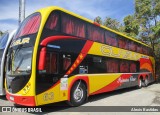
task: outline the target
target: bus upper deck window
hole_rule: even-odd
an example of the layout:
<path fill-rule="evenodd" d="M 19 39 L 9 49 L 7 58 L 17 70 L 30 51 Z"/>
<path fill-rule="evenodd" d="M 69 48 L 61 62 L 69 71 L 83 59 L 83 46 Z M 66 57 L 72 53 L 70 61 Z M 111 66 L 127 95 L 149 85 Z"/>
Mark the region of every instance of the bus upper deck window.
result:
<path fill-rule="evenodd" d="M 57 14 L 52 13 L 49 18 L 45 26 L 45 28 L 52 30 L 56 29 L 57 23 L 58 23 L 59 15 Z"/>
<path fill-rule="evenodd" d="M 128 49 L 128 47 L 127 40 L 125 40 L 121 38 L 118 40 L 119 48 Z"/>
<path fill-rule="evenodd" d="M 137 50 L 137 46 L 132 40 L 129 45 L 129 50 L 134 51 L 136 51 Z"/>
<path fill-rule="evenodd" d="M 63 13 L 61 18 L 62 20 L 62 32 L 68 34 L 80 37 L 85 38 L 85 23 L 82 21 L 71 16 L 64 14 Z"/>

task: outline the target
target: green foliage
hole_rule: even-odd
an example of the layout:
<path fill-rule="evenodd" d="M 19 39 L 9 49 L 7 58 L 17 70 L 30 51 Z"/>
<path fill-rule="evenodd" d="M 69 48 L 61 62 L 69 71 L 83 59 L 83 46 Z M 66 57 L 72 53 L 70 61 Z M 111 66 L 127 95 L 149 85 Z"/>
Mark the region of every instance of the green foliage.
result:
<path fill-rule="evenodd" d="M 124 27 L 121 23 L 120 25 L 120 21 L 119 23 L 116 19 L 114 19 L 107 17 L 106 18 L 103 22 L 102 19 L 100 16 L 97 16 L 94 20 L 94 22 L 96 22 L 102 25 L 117 31 L 124 32 Z"/>
<path fill-rule="evenodd" d="M 96 22 L 100 24 L 102 24 L 102 20 L 100 16 L 97 16 L 94 20 L 94 22 Z"/>
<path fill-rule="evenodd" d="M 124 21 L 124 23 L 125 27 L 124 25 L 125 30 L 124 30 L 127 34 L 128 35 L 134 37 L 136 37 L 139 33 L 139 27 L 138 20 L 134 17 L 136 16 L 129 15 L 125 17 L 123 21 Z"/>
<path fill-rule="evenodd" d="M 124 18 L 124 25 L 121 24 L 121 23 L 114 19 L 107 17 L 104 21 L 103 23 L 102 19 L 98 16 L 97 18 L 97 22 L 104 25 L 105 26 L 115 30 L 123 33 L 127 35 L 135 38 L 138 37 L 140 41 L 146 42 L 146 43 L 151 45 L 157 57 L 160 57 L 160 0 L 135 0 L 135 12 L 133 15 L 129 15 Z"/>
<path fill-rule="evenodd" d="M 160 21 L 158 22 L 157 23 L 155 27 L 154 25 L 151 29 L 155 35 L 156 36 L 159 38 L 160 38 Z"/>
<path fill-rule="evenodd" d="M 103 25 L 114 30 L 119 31 L 120 26 L 120 22 L 119 22 L 115 19 L 114 19 L 107 17 L 106 18 L 104 21 Z"/>
<path fill-rule="evenodd" d="M 135 14 L 137 20 L 138 20 L 140 27 L 140 31 L 139 29 L 140 34 L 140 38 L 144 41 L 146 41 L 146 42 L 151 44 L 152 47 L 156 54 L 157 50 L 158 47 L 155 45 L 159 44 L 160 40 L 159 42 L 160 36 L 160 0 L 135 0 Z M 158 53 L 157 55 L 159 55 Z"/>

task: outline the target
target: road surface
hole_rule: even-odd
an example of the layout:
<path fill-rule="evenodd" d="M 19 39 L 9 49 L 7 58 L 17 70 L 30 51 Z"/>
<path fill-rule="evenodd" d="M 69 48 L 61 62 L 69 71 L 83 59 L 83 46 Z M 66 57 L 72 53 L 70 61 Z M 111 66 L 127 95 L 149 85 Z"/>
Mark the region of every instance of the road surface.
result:
<path fill-rule="evenodd" d="M 102 114 L 107 115 L 105 114 L 112 115 L 133 115 L 137 114 L 144 115 L 159 115 L 160 113 L 160 112 L 119 112 L 121 113 L 116 112 L 104 112 L 105 111 L 109 108 L 106 107 L 113 107 L 112 108 L 117 110 L 116 107 L 130 106 L 134 106 L 138 107 L 136 109 L 140 106 L 150 106 L 148 107 L 156 106 L 160 107 L 160 83 L 156 83 L 152 84 L 147 87 L 141 88 L 142 89 L 132 88 L 119 90 L 102 94 L 96 95 L 89 97 L 88 102 L 79 107 L 74 108 L 72 107 L 66 106 L 68 105 L 64 102 L 57 103 L 51 104 L 47 106 L 42 106 L 40 107 L 41 109 L 46 111 L 45 114 L 49 114 L 49 115 L 53 114 L 60 115 L 65 113 L 67 115 L 77 115 L 83 114 L 80 112 L 81 111 L 84 109 L 89 111 L 85 112 L 82 113 L 87 115 L 91 115 Z M 16 106 L 16 107 L 18 106 L 13 104 L 13 103 L 6 100 L 5 96 L 1 97 L 0 98 L 0 106 Z M 25 113 L 19 112 L 20 113 L 15 112 L 11 114 L 13 114 L 17 115 L 18 114 L 37 114 L 32 112 L 30 113 L 23 112 Z M 104 110 L 103 112 L 98 112 L 94 112 L 96 111 L 100 111 L 98 110 L 103 108 Z M 104 106 L 104 109 L 103 107 L 101 106 Z M 114 107 L 111 106 L 116 106 Z M 70 111 L 72 112 L 67 112 Z"/>

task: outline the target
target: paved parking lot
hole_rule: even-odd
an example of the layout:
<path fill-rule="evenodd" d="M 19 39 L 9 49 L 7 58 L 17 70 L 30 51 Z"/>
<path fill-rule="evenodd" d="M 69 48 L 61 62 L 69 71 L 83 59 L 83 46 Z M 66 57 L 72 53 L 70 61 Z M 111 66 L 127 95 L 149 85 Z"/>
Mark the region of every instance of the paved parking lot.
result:
<path fill-rule="evenodd" d="M 42 110 L 46 110 L 46 114 L 53 114 L 54 111 L 54 114 L 58 114 L 58 115 L 63 113 L 66 112 L 65 114 L 74 115 L 78 115 L 82 113 L 79 110 L 84 111 L 81 109 L 85 108 L 85 111 L 87 108 L 89 112 L 83 112 L 83 114 L 89 115 L 92 114 L 96 114 L 98 113 L 94 111 L 98 111 L 98 109 L 102 108 L 101 106 L 115 106 L 115 110 L 117 105 L 118 106 L 159 106 L 160 108 L 160 83 L 156 83 L 152 84 L 147 87 L 139 89 L 135 88 L 124 89 L 107 93 L 97 95 L 89 97 L 88 102 L 84 104 L 80 107 L 75 108 L 67 106 L 68 105 L 64 102 L 57 103 L 51 104 L 48 106 L 41 106 Z M 144 112 L 146 113 L 138 112 L 121 113 L 115 112 L 110 112 L 109 115 L 115 115 L 120 114 L 125 115 L 123 114 L 129 115 L 127 114 L 135 115 L 133 114 L 148 115 L 159 115 L 160 113 L 160 112 L 153 112 L 155 113 L 148 112 L 150 113 Z M 0 100 L 0 105 L 3 106 L 14 106 L 14 104 L 13 103 L 6 100 L 5 96 L 2 96 Z M 34 113 L 13 113 L 16 114 L 36 114 Z M 108 113 L 101 112 L 97 114 L 106 114 Z M 71 112 L 67 112 L 69 111 L 71 111 Z M 107 110 L 103 110 L 105 111 Z M 94 107 L 95 106 L 97 107 Z M 114 107 L 113 108 L 114 110 Z M 105 107 L 104 108 L 105 109 Z"/>

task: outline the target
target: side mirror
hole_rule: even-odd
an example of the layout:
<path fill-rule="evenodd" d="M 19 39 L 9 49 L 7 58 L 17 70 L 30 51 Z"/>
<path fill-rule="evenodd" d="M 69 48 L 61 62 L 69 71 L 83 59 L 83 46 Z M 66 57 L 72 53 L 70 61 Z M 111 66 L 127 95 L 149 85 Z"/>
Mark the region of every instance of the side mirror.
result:
<path fill-rule="evenodd" d="M 43 47 L 40 52 L 39 62 L 38 69 L 40 70 L 44 70 L 45 68 L 46 54 L 46 47 Z"/>

